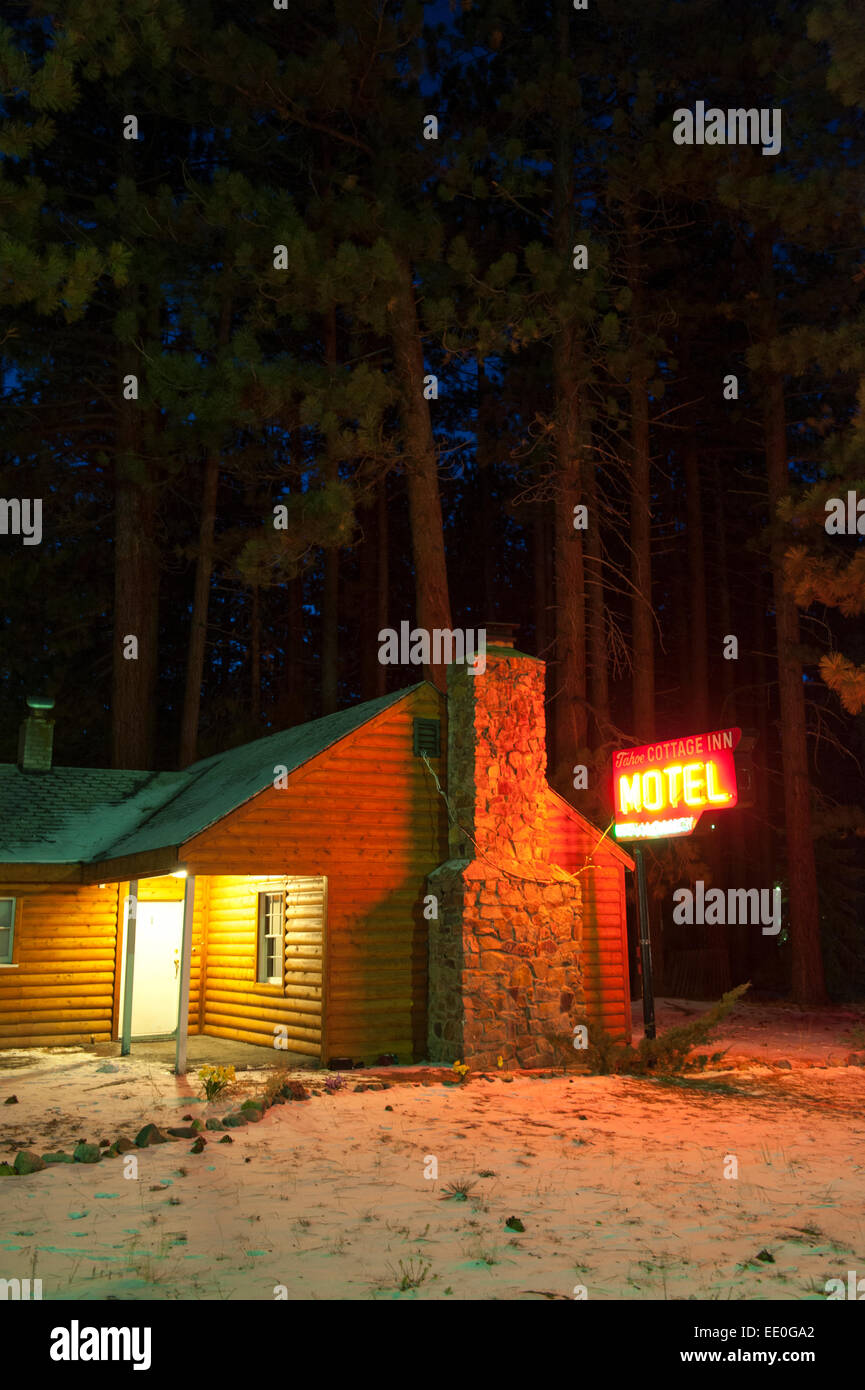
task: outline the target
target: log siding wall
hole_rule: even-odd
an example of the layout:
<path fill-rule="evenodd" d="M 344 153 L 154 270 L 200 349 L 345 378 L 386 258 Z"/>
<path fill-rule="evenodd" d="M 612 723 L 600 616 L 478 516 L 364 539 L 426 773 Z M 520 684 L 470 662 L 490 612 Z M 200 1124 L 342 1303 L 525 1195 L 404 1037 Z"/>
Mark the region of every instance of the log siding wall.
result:
<path fill-rule="evenodd" d="M 214 875 L 212 924 L 207 944 L 207 988 L 204 1033 L 265 1043 L 286 1013 L 294 1013 L 294 1036 L 309 1055 L 346 1055 L 369 1061 L 388 1051 L 405 1063 L 423 1057 L 426 1049 L 427 925 L 422 913 L 425 876 L 447 857 L 446 814 L 422 759 L 413 755 L 413 719 L 442 718 L 442 748 L 446 746 L 443 708 L 436 690 L 426 685 L 291 775 L 284 790 L 269 788 L 182 848 L 182 857 L 192 873 Z M 242 875 L 324 877 L 327 881 L 327 947 L 324 957 L 322 1038 L 300 1020 L 310 1007 L 289 1006 L 277 987 L 255 984 L 255 944 L 251 921 L 233 944 L 241 948 L 230 968 L 219 954 L 227 929 L 224 880 Z M 243 1003 L 221 973 L 227 968 L 244 971 L 250 988 Z M 260 999 L 262 1027 L 249 1027 Z M 443 779 L 443 758 L 430 761 Z"/>
<path fill-rule="evenodd" d="M 114 994 L 118 885 L 95 886 L 7 881 L 0 888 L 0 895 L 16 897 L 13 966 L 0 968 L 0 1047 L 86 1044 L 111 1041 Z"/>
<path fill-rule="evenodd" d="M 577 816 L 559 798 L 553 797 L 550 825 L 555 861 L 571 873 L 582 869 L 588 854 L 594 851 L 594 865 L 580 876 L 583 893 L 583 977 L 589 1018 L 604 1027 L 611 1035 L 630 1041 L 631 1027 L 625 887 L 625 868 L 612 849 L 597 845 L 600 833 L 597 828 Z"/>
<path fill-rule="evenodd" d="M 204 1029 L 205 1033 L 274 1047 L 274 1027 L 279 1029 L 287 1051 L 318 1058 L 321 1054 L 324 939 L 326 904 L 326 880 L 320 877 L 265 879 L 252 876 L 217 876 L 210 880 L 210 906 L 208 926 Z M 284 970 L 284 986 L 257 981 L 258 894 L 262 892 L 277 892 L 286 891 Z"/>

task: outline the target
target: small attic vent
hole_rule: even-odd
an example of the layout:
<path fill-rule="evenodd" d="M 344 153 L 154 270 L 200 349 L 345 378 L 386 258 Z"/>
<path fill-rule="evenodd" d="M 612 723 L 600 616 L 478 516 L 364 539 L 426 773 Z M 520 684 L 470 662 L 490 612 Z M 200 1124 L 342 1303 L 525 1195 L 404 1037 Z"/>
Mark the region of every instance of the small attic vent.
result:
<path fill-rule="evenodd" d="M 416 757 L 425 754 L 429 757 L 435 757 L 440 756 L 441 746 L 440 719 L 414 718 L 413 723 L 413 752 Z"/>

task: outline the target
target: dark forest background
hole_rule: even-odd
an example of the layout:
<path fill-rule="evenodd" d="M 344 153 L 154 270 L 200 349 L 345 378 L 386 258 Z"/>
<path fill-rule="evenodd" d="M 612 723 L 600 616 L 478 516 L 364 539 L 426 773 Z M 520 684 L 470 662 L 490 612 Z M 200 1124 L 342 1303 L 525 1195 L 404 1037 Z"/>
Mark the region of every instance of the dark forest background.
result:
<path fill-rule="evenodd" d="M 862 889 L 865 548 L 860 537 L 826 534 L 825 501 L 865 487 L 865 337 L 862 236 L 865 75 L 865 11 L 856 0 L 627 0 L 575 10 L 570 0 L 495 0 L 426 6 L 389 0 L 243 0 L 42 0 L 5 6 L 0 35 L 0 347 L 4 389 L 0 486 L 3 498 L 43 498 L 43 543 L 2 536 L 2 757 L 12 762 L 27 694 L 56 697 L 55 759 L 65 765 L 168 768 L 415 682 L 418 670 L 379 665 L 377 631 L 407 619 L 429 629 L 517 622 L 517 645 L 547 661 L 551 782 L 600 826 L 609 821 L 609 766 L 614 747 L 734 724 L 754 738 L 754 802 L 687 839 L 650 847 L 658 973 L 669 992 L 705 991 L 743 975 L 804 1002 L 865 993 Z M 660 915 L 673 885 L 702 876 L 723 885 L 783 886 L 785 929 L 779 939 L 689 927 L 687 944 Z M 706 106 L 782 109 L 782 153 L 765 157 L 759 146 L 675 146 L 673 110 Z M 138 636 L 138 660 L 122 659 L 125 635 Z M 577 764 L 590 768 L 587 790 L 573 789 Z"/>

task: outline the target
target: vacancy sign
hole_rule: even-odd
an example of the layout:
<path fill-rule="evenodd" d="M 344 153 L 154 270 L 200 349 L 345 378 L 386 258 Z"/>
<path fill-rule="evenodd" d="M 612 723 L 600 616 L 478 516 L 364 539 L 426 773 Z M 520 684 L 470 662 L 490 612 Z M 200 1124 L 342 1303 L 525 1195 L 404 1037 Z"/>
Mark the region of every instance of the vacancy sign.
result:
<path fill-rule="evenodd" d="M 734 752 L 741 738 L 741 729 L 733 728 L 679 738 L 635 748 L 618 750 L 613 758 L 615 833 L 618 840 L 634 840 L 691 835 L 704 811 L 718 811 L 734 807 L 738 803 Z"/>

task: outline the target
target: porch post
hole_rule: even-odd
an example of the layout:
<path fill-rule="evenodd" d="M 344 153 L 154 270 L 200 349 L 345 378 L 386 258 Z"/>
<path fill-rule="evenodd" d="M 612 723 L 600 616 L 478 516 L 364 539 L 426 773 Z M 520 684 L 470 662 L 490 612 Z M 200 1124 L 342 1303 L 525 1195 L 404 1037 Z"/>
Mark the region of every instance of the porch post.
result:
<path fill-rule="evenodd" d="M 187 1046 L 192 944 L 193 936 L 193 922 L 195 891 L 195 875 L 189 875 L 185 881 L 182 948 L 181 953 L 179 1000 L 176 1036 L 176 1054 L 175 1073 L 179 1075 L 187 1074 Z"/>
<path fill-rule="evenodd" d="M 121 1027 L 121 1056 L 129 1056 L 131 1048 L 131 1024 L 133 993 L 133 983 L 138 895 L 138 880 L 130 880 L 126 906 L 126 940 L 124 965 L 123 1007 Z"/>

